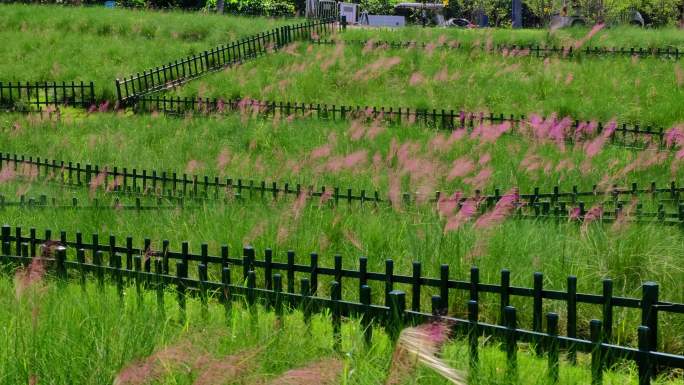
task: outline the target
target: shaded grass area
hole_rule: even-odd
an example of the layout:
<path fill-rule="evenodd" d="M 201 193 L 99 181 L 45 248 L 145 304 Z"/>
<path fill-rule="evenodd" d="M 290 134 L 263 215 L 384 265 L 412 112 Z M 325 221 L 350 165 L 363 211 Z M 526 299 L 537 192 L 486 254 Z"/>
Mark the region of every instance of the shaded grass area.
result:
<path fill-rule="evenodd" d="M 133 287 L 126 287 L 123 301 L 119 300 L 113 287 L 107 285 L 103 291 L 89 283 L 85 292 L 74 284 L 56 284 L 51 280 L 35 282 L 18 295 L 13 280 L 5 275 L 0 281 L 2 330 L 0 339 L 7 348 L 0 351 L 0 379 L 8 383 L 40 382 L 46 379 L 55 384 L 110 384 L 119 373 L 132 365 L 148 362 L 150 357 L 165 358 L 141 376 L 127 378 L 152 380 L 144 383 L 200 384 L 210 376 L 216 383 L 264 384 L 290 369 L 295 369 L 327 357 L 344 362 L 339 374 L 339 384 L 384 384 L 392 353 L 392 343 L 380 329 L 375 330 L 371 349 L 364 345 L 361 326 L 353 319 L 343 323 L 341 355 L 333 351 L 331 326 L 329 316 L 314 316 L 309 327 L 305 326 L 300 312 L 288 313 L 277 328 L 274 313 L 258 308 L 253 313 L 237 302 L 227 320 L 222 307 L 211 302 L 208 313 L 203 317 L 199 301 L 189 298 L 185 322 L 179 322 L 174 295 L 170 292 L 165 295 L 165 313 L 159 313 L 156 308 L 154 295 L 145 292 L 139 304 Z M 477 383 L 496 384 L 503 382 L 506 375 L 500 368 L 505 357 L 497 345 L 481 340 L 481 363 Z M 545 360 L 532 356 L 523 345 L 518 358 L 519 378 L 507 382 L 514 384 L 545 383 Z M 580 355 L 580 366 L 573 367 L 561 362 L 561 384 L 580 384 L 589 381 L 589 368 L 585 357 Z M 465 370 L 468 364 L 466 345 L 458 339 L 447 344 L 443 351 L 444 359 L 456 368 Z M 605 383 L 637 384 L 634 367 L 620 364 L 614 371 L 605 372 Z M 424 367 L 416 373 L 405 377 L 405 384 L 444 385 L 446 381 Z M 678 380 L 661 378 L 655 384 L 674 384 Z M 225 358 L 245 357 L 238 366 Z M 301 338 L 310 333 L 318 338 Z M 201 361 L 194 355 L 201 351 Z M 224 365 L 205 365 L 218 362 Z M 226 373 L 237 373 L 229 378 Z"/>
<path fill-rule="evenodd" d="M 561 191 L 570 191 L 575 184 L 580 191 L 590 191 L 595 184 L 599 190 L 610 188 L 613 183 L 626 189 L 636 182 L 641 189 L 655 181 L 660 188 L 683 178 L 682 170 L 674 152 L 653 150 L 639 151 L 606 144 L 593 158 L 586 154 L 586 144 L 559 146 L 554 142 L 507 134 L 490 141 L 468 134 L 457 140 L 449 139 L 454 134 L 423 128 L 312 120 L 276 121 L 235 116 L 193 119 L 156 116 L 118 116 L 110 114 L 76 115 L 70 114 L 57 121 L 41 119 L 36 116 L 4 115 L 0 118 L 0 147 L 4 153 L 16 153 L 42 158 L 122 167 L 192 174 L 230 178 L 261 181 L 289 182 L 292 188 L 298 183 L 304 186 L 353 188 L 357 195 L 362 188 L 370 194 L 377 189 L 385 198 L 393 189 L 432 196 L 437 189 L 447 194 L 457 190 L 472 194 L 478 188 L 491 195 L 499 187 L 502 194 L 516 186 L 523 193 L 531 193 L 536 186 L 546 193 L 559 185 Z M 456 174 L 456 160 L 467 167 Z M 487 178 L 477 176 L 490 171 L 492 175 Z"/>
<path fill-rule="evenodd" d="M 557 114 L 583 120 L 596 119 L 606 121 L 615 118 L 621 122 L 634 122 L 668 127 L 682 121 L 684 110 L 680 101 L 684 99 L 684 85 L 676 73 L 681 72 L 680 63 L 664 59 L 594 58 L 571 60 L 557 58 L 541 59 L 534 57 L 506 57 L 477 50 L 470 52 L 436 49 L 400 49 L 366 48 L 359 46 L 312 46 L 305 44 L 210 76 L 179 89 L 175 95 L 229 99 L 238 96 L 270 101 L 320 103 L 331 105 L 416 108 L 511 114 Z"/>
<path fill-rule="evenodd" d="M 210 14 L 130 10 L 126 9 L 106 9 L 102 7 L 66 7 L 42 5 L 1 4 L 0 9 L 0 38 L 3 42 L 2 52 L 3 59 L 0 63 L 0 78 L 4 81 L 94 81 L 98 91 L 103 93 L 102 98 L 116 99 L 114 79 L 145 70 L 234 41 L 242 37 L 271 29 L 279 25 L 293 23 L 293 20 L 275 20 L 263 18 L 225 17 Z"/>

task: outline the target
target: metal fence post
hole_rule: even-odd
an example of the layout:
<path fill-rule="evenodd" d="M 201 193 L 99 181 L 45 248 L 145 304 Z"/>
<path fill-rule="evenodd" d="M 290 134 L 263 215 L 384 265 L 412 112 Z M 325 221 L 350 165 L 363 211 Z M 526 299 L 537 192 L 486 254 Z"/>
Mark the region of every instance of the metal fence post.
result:
<path fill-rule="evenodd" d="M 389 335 L 393 341 L 397 340 L 404 325 L 405 299 L 405 292 L 398 290 L 392 290 L 389 294 L 389 321 L 387 326 Z"/>

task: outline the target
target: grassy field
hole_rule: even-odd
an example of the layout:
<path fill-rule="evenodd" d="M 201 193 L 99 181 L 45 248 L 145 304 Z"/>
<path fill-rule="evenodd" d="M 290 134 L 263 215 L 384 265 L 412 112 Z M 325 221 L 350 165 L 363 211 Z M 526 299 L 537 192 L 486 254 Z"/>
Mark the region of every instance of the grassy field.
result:
<path fill-rule="evenodd" d="M 93 81 L 104 99 L 116 99 L 114 80 L 118 77 L 128 76 L 238 39 L 245 36 L 271 29 L 279 25 L 296 22 L 292 20 L 273 20 L 261 18 L 222 17 L 218 15 L 175 12 L 150 12 L 122 9 L 106 9 L 102 7 L 85 8 L 12 4 L 0 4 L 0 40 L 4 41 L 2 49 L 4 59 L 0 64 L 0 78 L 4 81 Z"/>
<path fill-rule="evenodd" d="M 443 40 L 452 45 L 457 42 L 463 45 L 485 46 L 489 40 L 492 44 L 556 46 L 569 46 L 584 38 L 587 34 L 587 28 L 580 28 L 560 29 L 553 31 L 529 29 L 518 30 L 498 29 L 453 29 L 408 27 L 399 29 L 350 28 L 343 34 L 338 36 L 345 40 L 356 40 L 397 41 L 436 42 Z M 586 46 L 594 47 L 659 48 L 684 49 L 684 37 L 679 29 L 673 27 L 656 29 L 640 29 L 629 27 L 616 27 L 603 29 L 585 42 Z"/>
<path fill-rule="evenodd" d="M 661 186 L 680 178 L 678 162 L 671 151 L 637 151 L 609 145 L 590 158 L 581 145 L 559 148 L 557 144 L 511 135 L 501 137 L 491 143 L 482 143 L 480 138 L 462 138 L 443 151 L 435 152 L 434 145 L 444 134 L 428 129 L 387 128 L 373 138 L 353 139 L 354 123 L 327 123 L 305 120 L 275 122 L 235 117 L 182 119 L 162 117 L 115 117 L 108 113 L 65 118 L 63 122 L 35 121 L 33 117 L 8 116 L 3 127 L 6 139 L 1 145 L 5 151 L 62 160 L 141 169 L 147 168 L 196 174 L 283 182 L 346 187 L 379 191 L 384 197 L 396 188 L 403 191 L 463 191 L 471 194 L 475 188 L 510 190 L 514 186 L 527 193 L 537 186 L 548 192 L 557 184 L 566 192 L 575 184 L 582 192 L 601 180 L 605 189 L 614 183 L 627 188 L 632 181 L 644 186 L 655 180 Z M 345 266 L 356 267 L 359 255 L 369 256 L 369 269 L 383 271 L 385 258 L 395 259 L 397 273 L 409 274 L 412 260 L 421 261 L 430 276 L 437 276 L 439 264 L 449 263 L 455 276 L 465 279 L 471 264 L 480 266 L 483 281 L 498 282 L 500 269 L 511 268 L 517 285 L 530 285 L 533 271 L 544 271 L 548 287 L 564 289 L 567 275 L 580 276 L 580 290 L 599 293 L 601 289 L 600 278 L 615 278 L 617 294 L 638 297 L 643 280 L 657 280 L 662 286 L 663 297 L 675 302 L 684 300 L 676 282 L 684 280 L 684 271 L 677 265 L 683 240 L 680 228 L 657 225 L 606 226 L 597 224 L 587 226 L 564 222 L 555 226 L 551 220 L 510 220 L 500 225 L 479 228 L 468 224 L 456 231 L 445 231 L 450 218 L 434 206 L 422 204 L 406 207 L 342 205 L 336 209 L 319 206 L 315 198 L 303 207 L 294 197 L 275 202 L 257 197 L 224 205 L 211 203 L 197 210 L 165 210 L 157 213 L 68 211 L 26 210 L 7 208 L 3 214 L 9 224 L 66 231 L 152 238 L 157 245 L 164 238 L 176 245 L 185 240 L 196 246 L 207 241 L 215 254 L 224 241 L 236 250 L 249 243 L 261 250 L 271 247 L 281 261 L 287 249 L 297 250 L 299 263 L 308 263 L 308 252 L 321 252 L 321 264 L 331 267 L 333 254 L 343 254 Z M 17 191 L 34 197 L 43 194 L 69 201 L 74 195 L 87 205 L 90 192 L 16 180 L 4 182 L 3 195 L 15 200 Z M 454 162 L 460 159 L 470 159 L 475 167 L 464 174 L 448 179 Z M 339 169 L 330 166 L 359 152 L 368 154 L 353 167 Z M 676 334 L 664 333 L 667 349 L 681 352 L 684 341 Z M 645 210 L 654 211 L 662 196 L 654 200 L 649 195 L 640 197 Z M 621 316 L 625 325 L 635 322 L 638 312 L 624 312 Z M 399 147 L 408 152 L 407 157 L 421 162 L 413 166 L 401 159 Z M 318 159 L 311 154 L 328 145 L 330 153 Z M 598 314 L 595 307 L 581 315 L 587 321 Z M 485 168 L 494 172 L 489 178 L 475 178 Z M 622 338 L 633 341 L 634 331 L 627 329 Z M 454 305 L 453 312 L 464 313 L 464 303 Z M 376 164 L 370 154 L 380 153 L 381 162 Z M 428 166 L 437 171 L 426 175 L 422 170 Z M 602 201 L 587 199 L 587 208 Z M 521 309 L 529 308 L 529 303 L 520 303 Z M 52 143 L 43 151 L 42 143 Z"/>
<path fill-rule="evenodd" d="M 6 348 L 0 351 L 0 379 L 5 383 L 19 383 L 86 384 L 216 384 L 220 383 L 259 384 L 279 384 L 294 380 L 298 384 L 375 384 L 384 382 L 392 360 L 393 347 L 386 335 L 377 329 L 373 336 L 372 349 L 365 348 L 360 325 L 356 322 L 344 322 L 342 355 L 334 350 L 330 317 L 315 315 L 309 327 L 304 324 L 301 313 L 296 311 L 286 315 L 279 323 L 272 312 L 248 311 L 238 303 L 226 319 L 222 306 L 210 305 L 208 314 L 203 315 L 199 301 L 189 298 L 185 320 L 180 323 L 172 292 L 165 295 L 165 313 L 157 312 L 154 294 L 145 293 L 139 304 L 133 287 L 127 288 L 123 300 L 119 300 L 113 287 L 100 291 L 96 285 L 89 285 L 84 293 L 77 285 L 58 285 L 48 280 L 33 281 L 29 284 L 22 280 L 23 273 L 18 272 L 15 279 L 3 277 L 0 281 L 0 319 L 5 326 L 0 331 L 0 340 Z M 500 384 L 506 376 L 498 364 L 505 356 L 497 345 L 481 340 L 481 363 L 477 384 Z M 546 361 L 531 356 L 523 347 L 519 356 L 518 384 L 545 384 Z M 467 371 L 467 345 L 456 339 L 445 346 L 443 359 L 457 369 Z M 580 355 L 580 366 L 574 367 L 562 362 L 560 384 L 583 384 L 590 380 L 584 357 Z M 427 369 L 421 368 L 398 377 L 398 384 L 441 385 L 447 382 Z M 619 366 L 616 370 L 605 372 L 605 384 L 635 384 L 633 366 Z M 663 378 L 654 384 L 676 384 Z M 300 338 L 307 331 L 317 338 Z M 293 369 L 308 370 L 305 374 L 288 371 Z"/>
<path fill-rule="evenodd" d="M 522 127 L 488 123 L 470 130 L 439 131 L 414 125 L 387 125 L 379 121 L 329 121 L 280 115 L 261 118 L 248 109 L 232 115 L 168 117 L 157 113 L 136 115 L 129 111 L 89 113 L 67 107 L 54 114 L 0 114 L 0 152 L 59 160 L 203 176 L 284 183 L 359 191 L 398 201 L 403 193 L 417 194 L 414 204 L 323 204 L 319 198 L 258 196 L 196 202 L 186 199 L 185 208 L 143 211 L 1 207 L 0 222 L 15 226 L 73 233 L 115 235 L 118 240 L 151 238 L 153 250 L 169 239 L 172 251 L 188 240 L 193 253 L 205 242 L 214 256 L 222 244 L 230 244 L 231 256 L 240 256 L 242 246 L 253 245 L 261 256 L 265 248 L 273 248 L 275 261 L 284 261 L 286 250 L 295 250 L 297 263 L 308 264 L 310 252 L 320 252 L 320 266 L 331 267 L 336 254 L 342 255 L 344 268 L 357 268 L 359 256 L 368 256 L 369 271 L 384 271 L 385 259 L 394 259 L 396 274 L 410 274 L 413 260 L 423 262 L 423 276 L 438 277 L 440 264 L 450 264 L 450 278 L 467 280 L 471 265 L 480 267 L 481 282 L 498 283 L 501 269 L 511 269 L 511 285 L 531 287 L 533 272 L 544 272 L 544 289 L 565 290 L 567 275 L 577 275 L 579 292 L 601 293 L 603 278 L 613 278 L 615 296 L 640 297 L 643 281 L 659 282 L 661 300 L 684 303 L 683 234 L 681 226 L 626 221 L 525 219 L 481 205 L 475 212 L 426 201 L 436 193 L 472 195 L 478 190 L 511 195 L 555 188 L 604 191 L 613 187 L 681 185 L 684 136 L 684 76 L 681 63 L 659 58 L 537 58 L 486 52 L 489 44 L 505 42 L 566 45 L 581 40 L 588 30 L 540 31 L 408 29 L 395 31 L 349 29 L 341 39 L 415 40 L 447 45 L 455 42 L 480 48 L 457 50 L 439 48 L 399 49 L 353 45 L 321 46 L 297 45 L 193 82 L 171 93 L 180 96 L 237 97 L 336 104 L 455 109 L 512 114 L 571 116 L 580 119 L 639 121 L 669 128 L 667 149 L 650 143 L 613 142 L 591 124 L 575 131 L 565 123 L 532 120 Z M 148 293 L 142 306 L 135 303 L 135 291 L 128 287 L 122 302 L 110 286 L 100 293 L 93 284 L 83 294 L 77 286 L 41 279 L 24 289 L 21 271 L 7 270 L 0 284 L 0 337 L 0 383 L 111 383 L 142 363 L 153 376 L 142 383 L 276 385 L 285 371 L 321 361 L 340 376 L 330 384 L 446 384 L 445 380 L 425 367 L 395 383 L 386 380 L 395 347 L 382 331 L 375 332 L 372 349 L 365 349 L 357 320 L 345 322 L 342 352 L 333 350 L 329 316 L 317 315 L 308 339 L 300 312 L 292 312 L 279 329 L 272 313 L 260 310 L 257 318 L 239 305 L 227 321 L 214 299 L 205 320 L 195 299 L 189 301 L 188 319 L 179 323 L 173 292 L 167 292 L 165 315 L 156 313 L 153 295 Z M 0 5 L 0 33 L 8 59 L 0 63 L 1 80 L 97 80 L 111 96 L 112 79 L 293 20 L 248 19 L 207 15 L 120 10 Z M 42 195 L 68 203 L 75 197 L 83 205 L 133 204 L 133 198 L 103 190 L 98 186 L 69 187 L 28 167 L 14 171 L 6 165 L 0 172 L 0 192 L 5 202 Z M 684 48 L 684 39 L 678 30 L 637 30 L 624 28 L 599 31 L 586 45 Z M 482 339 L 483 368 L 469 383 L 504 384 L 504 355 L 494 342 Z M 660 312 L 660 351 L 684 354 L 684 318 Z M 640 311 L 615 308 L 613 342 L 634 346 Z M 639 202 L 645 211 L 655 212 L 660 204 L 676 214 L 679 202 L 667 193 L 620 196 L 629 214 Z M 534 358 L 522 344 L 518 384 L 546 384 L 544 359 Z M 441 351 L 451 367 L 467 369 L 467 346 L 456 338 Z M 583 384 L 589 382 L 588 356 L 575 368 L 562 364 L 561 384 Z M 603 380 L 609 384 L 636 384 L 635 366 L 619 363 Z M 578 313 L 580 338 L 588 338 L 588 320 L 601 317 L 601 306 L 581 305 Z M 482 295 L 481 319 L 498 322 L 498 298 Z M 467 292 L 451 291 L 450 315 L 466 317 Z M 521 327 L 531 328 L 532 302 L 514 297 Z M 608 196 L 583 197 L 589 211 L 613 207 Z M 558 311 L 564 328 L 565 304 L 545 299 L 543 312 Z M 681 373 L 667 372 L 656 384 L 681 384 Z M 344 299 L 356 300 L 355 284 L 344 284 Z M 384 286 L 373 282 L 374 302 L 378 303 Z M 231 379 L 205 379 L 215 373 L 234 373 Z M 320 281 L 320 295 L 329 295 L 329 282 Z M 212 268 L 209 279 L 218 280 L 221 272 Z M 424 290 L 424 306 L 435 293 Z M 236 364 L 235 355 L 251 357 Z"/>
<path fill-rule="evenodd" d="M 648 58 L 637 60 L 627 57 L 571 60 L 554 57 L 545 60 L 534 57 L 510 57 L 479 51 L 464 51 L 434 48 L 385 49 L 360 46 L 312 46 L 304 44 L 295 50 L 289 50 L 209 76 L 177 91 L 180 96 L 197 96 L 228 99 L 238 96 L 267 100 L 363 106 L 441 109 L 510 114 L 556 114 L 583 120 L 595 119 L 605 121 L 616 118 L 621 122 L 638 122 L 668 127 L 681 121 L 684 114 L 684 81 L 680 63 L 669 60 Z"/>
<path fill-rule="evenodd" d="M 587 147 L 594 139 L 586 139 L 574 145 L 559 143 L 551 139 L 510 133 L 489 137 L 488 133 L 454 133 L 416 127 L 389 127 L 376 123 L 318 121 L 307 119 L 289 121 L 284 118 L 275 121 L 232 116 L 208 118 L 178 118 L 158 116 L 139 116 L 117 117 L 111 114 L 65 117 L 56 122 L 29 116 L 7 115 L 0 116 L 0 145 L 3 151 L 59 160 L 132 168 L 202 175 L 270 181 L 283 183 L 361 189 L 387 194 L 390 189 L 431 194 L 438 190 L 448 193 L 459 191 L 471 193 L 478 188 L 491 194 L 496 187 L 504 192 L 514 187 L 527 194 L 537 187 L 548 192 L 556 185 L 566 192 L 576 185 L 582 191 L 590 190 L 594 184 L 600 189 L 610 188 L 614 184 L 626 188 L 634 182 L 643 187 L 655 181 L 660 188 L 681 179 L 684 171 L 676 152 L 651 148 L 643 151 L 606 143 L 588 154 Z"/>

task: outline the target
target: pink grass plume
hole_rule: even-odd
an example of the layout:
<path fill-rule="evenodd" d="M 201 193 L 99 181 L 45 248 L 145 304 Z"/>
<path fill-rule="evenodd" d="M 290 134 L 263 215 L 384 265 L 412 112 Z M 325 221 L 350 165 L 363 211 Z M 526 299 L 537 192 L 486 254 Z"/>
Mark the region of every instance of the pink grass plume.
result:
<path fill-rule="evenodd" d="M 502 196 L 491 211 L 479 217 L 475 224 L 475 228 L 482 229 L 492 227 L 501 223 L 514 212 L 517 207 L 519 200 L 519 194 L 517 188 L 508 192 Z"/>

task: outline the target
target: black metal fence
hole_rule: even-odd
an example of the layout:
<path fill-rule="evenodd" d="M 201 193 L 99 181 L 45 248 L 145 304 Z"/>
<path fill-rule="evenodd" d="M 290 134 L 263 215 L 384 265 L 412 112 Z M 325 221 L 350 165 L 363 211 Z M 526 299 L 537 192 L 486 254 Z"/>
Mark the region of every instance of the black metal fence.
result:
<path fill-rule="evenodd" d="M 326 197 L 337 204 L 341 201 L 353 201 L 383 203 L 393 203 L 391 198 L 377 191 L 371 190 L 321 186 L 261 181 L 239 178 L 191 175 L 171 171 L 139 170 L 134 167 L 110 167 L 58 160 L 8 153 L 0 153 L 0 170 L 13 169 L 5 176 L 10 179 L 10 172 L 19 177 L 24 176 L 30 179 L 47 178 L 64 185 L 85 187 L 117 191 L 149 192 L 163 196 L 192 197 L 221 197 L 227 192 L 241 196 L 300 196 L 303 192 L 313 197 Z M 684 203 L 684 188 L 673 181 L 667 186 L 661 188 L 654 182 L 642 187 L 633 182 L 630 187 L 620 187 L 616 185 L 603 189 L 595 185 L 589 190 L 582 191 L 576 185 L 566 190 L 556 185 L 549 191 L 543 191 L 538 187 L 529 192 L 520 192 L 517 197 L 526 204 L 547 202 L 551 204 L 578 204 L 584 200 L 613 201 L 614 205 L 624 204 L 634 197 L 648 194 L 654 200 L 677 207 Z M 400 194 L 401 203 L 410 204 L 416 202 L 437 202 L 450 198 L 439 190 L 429 194 L 405 192 Z M 493 204 L 499 201 L 503 195 L 501 189 L 497 188 L 489 195 L 476 188 L 473 195 L 460 197 L 458 201 L 473 199 L 486 204 Z"/>
<path fill-rule="evenodd" d="M 537 354 L 548 354 L 551 383 L 558 381 L 559 349 L 565 349 L 570 363 L 576 363 L 578 352 L 591 353 L 593 383 L 601 384 L 603 372 L 609 364 L 621 359 L 634 361 L 638 364 L 639 384 L 649 384 L 651 376 L 659 370 L 684 368 L 684 356 L 659 351 L 658 315 L 683 316 L 684 304 L 664 301 L 659 298 L 659 285 L 653 282 L 643 282 L 641 298 L 618 297 L 613 294 L 613 281 L 604 278 L 600 295 L 577 292 L 577 277 L 568 276 L 566 291 L 544 289 L 543 273 L 534 273 L 532 287 L 511 286 L 510 270 L 502 270 L 500 283 L 482 283 L 478 267 L 471 267 L 468 281 L 451 279 L 449 265 L 441 265 L 439 279 L 425 276 L 420 262 L 413 262 L 411 275 L 395 274 L 393 260 L 385 260 L 385 272 L 368 272 L 368 258 L 360 257 L 356 268 L 344 269 L 342 256 L 334 256 L 334 267 L 319 266 L 317 253 L 309 254 L 309 264 L 295 264 L 295 252 L 288 251 L 283 262 L 276 261 L 271 249 L 264 250 L 264 259 L 257 259 L 254 248 L 244 247 L 241 256 L 231 255 L 228 245 L 220 246 L 220 255 L 209 255 L 208 244 L 202 244 L 200 254 L 191 254 L 188 242 L 182 242 L 180 252 L 170 250 L 170 241 L 163 241 L 161 250 L 153 250 L 151 239 L 145 239 L 142 248 L 134 248 L 132 237 L 126 237 L 124 245 L 118 244 L 115 236 L 110 236 L 107 244 L 101 244 L 98 234 L 92 234 L 92 242 L 84 241 L 83 233 L 76 233 L 71 240 L 63 230 L 55 240 L 49 229 L 41 239 L 35 229 L 12 228 L 6 225 L 1 230 L 2 262 L 27 264 L 37 256 L 48 257 L 59 278 L 73 277 L 85 285 L 91 274 L 103 288 L 106 274 L 117 287 L 119 295 L 123 295 L 125 279 L 139 292 L 144 288 L 156 290 L 158 305 L 163 309 L 164 289 L 175 286 L 181 317 L 185 315 L 186 295 L 198 295 L 205 309 L 213 292 L 229 312 L 232 300 L 243 297 L 251 307 L 260 300 L 281 315 L 286 307 L 302 307 L 307 324 L 313 312 L 330 310 L 336 343 L 341 340 L 341 321 L 344 316 L 361 316 L 368 342 L 375 324 L 384 325 L 393 337 L 404 325 L 432 321 L 448 322 L 455 330 L 468 335 L 472 368 L 477 368 L 479 335 L 493 336 L 503 341 L 509 364 L 515 362 L 518 342 L 530 342 Z M 623 307 L 641 312 L 640 325 L 634 325 L 638 348 L 623 346 L 614 341 L 614 311 Z M 593 319 L 589 325 L 589 339 L 583 336 L 578 325 L 578 309 L 580 305 L 592 306 L 592 314 L 601 313 L 601 319 Z M 531 302 L 531 325 L 521 325 L 510 300 L 515 297 Z M 485 307 L 498 309 L 497 324 L 481 322 L 478 312 Z M 543 313 L 545 301 L 562 302 L 566 319 L 561 321 L 558 313 Z M 454 307 L 466 307 L 468 319 L 460 319 L 446 315 Z M 467 303 L 458 304 L 459 293 L 467 294 Z M 380 294 L 373 294 L 371 287 L 381 288 Z M 559 336 L 561 323 L 567 336 Z M 422 301 L 432 293 L 438 293 L 431 296 L 428 304 Z M 492 303 L 486 303 L 493 296 L 499 297 Z M 515 371 L 515 365 L 509 365 L 509 370 Z M 45 251 L 36 249 L 46 244 Z M 329 298 L 322 297 L 327 290 Z"/>
<path fill-rule="evenodd" d="M 121 79 L 116 79 L 116 87 L 119 104 L 124 106 L 144 95 L 178 86 L 196 78 L 268 53 L 281 48 L 295 41 L 311 39 L 334 32 L 339 28 L 336 20 L 324 20 L 283 26 L 270 31 L 244 38 L 239 41 L 216 47 L 210 50 L 181 59 L 156 68 L 147 70 Z"/>
<path fill-rule="evenodd" d="M 23 210 L 47 209 L 52 210 L 129 211 L 194 210 L 213 210 L 249 200 L 253 201 L 253 194 L 243 196 L 232 190 L 219 194 L 217 189 L 212 196 L 206 192 L 187 196 L 168 194 L 156 194 L 149 192 L 114 189 L 106 193 L 103 199 L 93 197 L 83 201 L 74 196 L 70 200 L 43 195 L 35 196 L 21 195 L 15 200 L 0 194 L 0 210 L 7 208 L 17 208 Z M 660 202 L 655 202 L 655 207 L 645 210 L 643 203 L 639 202 L 613 200 L 601 202 L 588 209 L 588 202 L 582 201 L 569 202 L 563 201 L 541 201 L 531 198 L 527 200 L 519 199 L 514 202 L 512 210 L 507 218 L 520 220 L 525 219 L 563 221 L 611 223 L 618 220 L 631 223 L 670 225 L 684 226 L 684 203 L 677 204 L 673 209 Z M 331 195 L 323 194 L 313 200 L 313 192 L 304 191 L 308 203 L 320 207 L 338 207 L 340 200 L 335 201 Z M 477 207 L 478 212 L 473 217 L 486 212 L 493 207 L 496 202 L 485 198 Z M 441 199 L 442 204 L 453 203 L 454 210 L 462 208 L 463 200 Z M 264 194 L 265 188 L 259 196 L 263 199 L 277 200 L 283 196 L 276 194 Z M 379 202 L 370 202 L 374 207 L 378 207 Z M 360 206 L 366 203 L 361 199 Z M 429 203 L 437 203 L 433 200 Z"/>
<path fill-rule="evenodd" d="M 93 82 L 30 82 L 4 82 L 0 81 L 0 108 L 4 109 L 22 111 L 29 111 L 40 110 L 44 107 L 53 107 L 68 106 L 88 108 L 96 103 L 95 91 Z"/>
<path fill-rule="evenodd" d="M 544 58 L 550 56 L 555 56 L 567 58 L 586 56 L 617 57 L 638 57 L 642 58 L 651 57 L 678 60 L 684 57 L 684 52 L 677 47 L 658 47 L 652 48 L 636 47 L 592 47 L 576 48 L 572 46 L 543 46 L 531 44 L 492 44 L 491 47 L 468 44 L 439 44 L 435 42 L 372 40 L 348 39 L 315 39 L 310 42 L 319 45 L 333 45 L 344 44 L 393 49 L 413 49 L 417 48 L 424 49 L 431 48 L 466 51 L 482 50 L 486 52 L 494 52 L 512 56 L 530 56 Z"/>
<path fill-rule="evenodd" d="M 508 122 L 514 125 L 523 126 L 530 121 L 524 114 L 516 115 L 512 114 L 474 113 L 449 109 L 364 106 L 349 106 L 333 104 L 317 103 L 263 101 L 252 99 L 231 99 L 163 96 L 144 96 L 137 99 L 135 106 L 137 111 L 156 111 L 179 115 L 190 113 L 207 114 L 237 112 L 267 116 L 278 114 L 285 117 L 312 117 L 325 120 L 346 120 L 361 119 L 376 120 L 399 125 L 404 124 L 419 125 L 447 130 L 453 130 L 466 128 L 471 129 L 484 123 L 494 124 Z M 653 142 L 658 143 L 661 148 L 665 145 L 665 132 L 663 127 L 642 126 L 638 123 L 618 123 L 609 138 L 610 143 L 618 143 L 630 146 L 643 147 Z M 591 123 L 574 119 L 568 129 L 573 131 L 582 125 L 587 125 Z M 603 122 L 596 122 L 596 135 L 600 135 L 604 129 Z M 566 141 L 572 143 L 575 135 L 568 135 Z"/>

